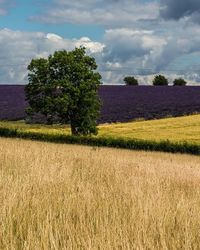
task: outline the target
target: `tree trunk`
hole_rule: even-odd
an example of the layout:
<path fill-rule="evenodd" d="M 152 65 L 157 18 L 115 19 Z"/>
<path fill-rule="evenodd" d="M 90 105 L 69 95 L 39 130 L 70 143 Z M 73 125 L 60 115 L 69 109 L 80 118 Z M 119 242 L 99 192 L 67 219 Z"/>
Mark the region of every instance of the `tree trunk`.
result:
<path fill-rule="evenodd" d="M 79 134 L 77 128 L 73 122 L 71 122 L 71 131 L 72 135 L 78 136 L 77 135 Z"/>

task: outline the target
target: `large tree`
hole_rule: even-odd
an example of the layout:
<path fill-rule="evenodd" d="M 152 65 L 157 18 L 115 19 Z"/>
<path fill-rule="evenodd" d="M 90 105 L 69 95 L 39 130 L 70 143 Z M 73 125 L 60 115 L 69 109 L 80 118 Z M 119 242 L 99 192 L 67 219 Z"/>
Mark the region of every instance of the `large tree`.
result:
<path fill-rule="evenodd" d="M 94 58 L 87 55 L 85 47 L 81 47 L 68 52 L 64 50 L 60 51 L 57 51 L 46 59 L 43 58 L 39 59 L 33 59 L 28 67 L 29 72 L 28 77 L 29 82 L 26 88 L 26 97 L 30 106 L 27 110 L 27 114 L 31 116 L 36 113 L 43 114 L 48 122 L 51 123 L 56 118 L 63 123 L 70 123 L 71 129 L 73 135 L 88 135 L 97 133 L 97 119 L 99 115 L 100 107 L 100 101 L 97 93 L 101 78 L 100 74 L 96 71 L 97 65 Z"/>

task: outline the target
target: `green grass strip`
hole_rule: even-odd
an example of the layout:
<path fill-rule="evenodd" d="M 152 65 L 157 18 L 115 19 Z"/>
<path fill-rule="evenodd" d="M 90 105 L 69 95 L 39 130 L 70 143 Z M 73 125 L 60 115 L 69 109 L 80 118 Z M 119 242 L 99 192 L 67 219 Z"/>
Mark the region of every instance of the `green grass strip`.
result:
<path fill-rule="evenodd" d="M 58 134 L 49 134 L 34 132 L 25 132 L 19 129 L 9 128 L 0 127 L 0 137 L 13 138 L 17 138 L 34 140 L 48 142 L 57 143 L 76 144 L 92 146 L 103 147 L 107 147 L 120 148 L 134 150 L 155 151 L 175 153 L 183 153 L 196 155 L 200 155 L 200 145 L 186 142 L 171 142 L 167 140 L 165 141 L 159 141 L 159 142 L 147 140 L 133 139 L 128 139 L 108 137 L 95 137 L 77 136 Z"/>

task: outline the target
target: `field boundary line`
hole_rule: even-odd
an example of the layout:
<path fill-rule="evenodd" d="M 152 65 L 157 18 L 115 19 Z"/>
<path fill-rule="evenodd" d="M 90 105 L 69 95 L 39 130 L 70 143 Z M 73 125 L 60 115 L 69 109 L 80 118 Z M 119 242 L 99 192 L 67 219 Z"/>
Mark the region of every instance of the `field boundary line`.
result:
<path fill-rule="evenodd" d="M 78 136 L 58 134 L 50 134 L 35 132 L 26 132 L 19 129 L 0 127 L 0 137 L 9 138 L 18 138 L 39 141 L 55 143 L 84 145 L 102 147 L 120 148 L 124 149 L 135 150 L 154 151 L 174 153 L 190 154 L 195 155 L 200 155 L 200 145 L 196 144 L 188 143 L 187 141 L 179 142 L 172 142 L 169 140 L 158 141 L 137 139 L 128 139 L 109 137 L 100 137 Z"/>

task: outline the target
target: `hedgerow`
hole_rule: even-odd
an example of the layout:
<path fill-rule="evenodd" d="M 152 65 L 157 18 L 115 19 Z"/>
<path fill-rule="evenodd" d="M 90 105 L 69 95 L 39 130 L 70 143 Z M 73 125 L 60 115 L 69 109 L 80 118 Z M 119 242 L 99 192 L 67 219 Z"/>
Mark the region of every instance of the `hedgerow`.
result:
<path fill-rule="evenodd" d="M 41 141 L 57 143 L 77 144 L 84 145 L 102 147 L 108 147 L 128 149 L 134 150 L 157 151 L 164 152 L 179 153 L 183 153 L 196 155 L 200 155 L 200 145 L 186 142 L 180 142 L 178 143 L 174 142 L 170 142 L 169 140 L 157 142 L 148 140 L 130 139 L 117 138 L 109 137 L 100 137 L 82 136 L 78 136 L 59 134 L 49 134 L 34 132 L 26 132 L 22 130 L 18 129 L 0 127 L 0 137 L 15 138 L 27 139 Z"/>

